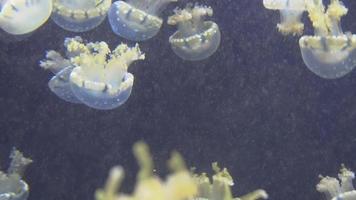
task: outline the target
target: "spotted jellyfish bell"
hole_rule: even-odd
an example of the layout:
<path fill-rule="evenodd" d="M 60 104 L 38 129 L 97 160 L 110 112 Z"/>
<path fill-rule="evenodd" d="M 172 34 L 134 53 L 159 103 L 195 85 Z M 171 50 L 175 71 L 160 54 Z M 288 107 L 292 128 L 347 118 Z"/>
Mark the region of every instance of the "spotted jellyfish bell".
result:
<path fill-rule="evenodd" d="M 88 51 L 79 55 L 79 56 L 72 59 L 73 62 L 76 67 L 73 70 L 70 75 L 70 82 L 72 90 L 76 97 L 83 103 L 92 108 L 104 110 L 113 109 L 125 103 L 131 94 L 134 78 L 132 74 L 126 71 L 133 61 L 138 60 L 143 60 L 145 57 L 137 45 L 131 48 L 124 44 L 117 46 L 115 50 L 111 52 L 108 46 L 105 42 L 98 42 L 96 43 L 91 43 L 87 44 Z"/>
<path fill-rule="evenodd" d="M 69 31 L 76 32 L 84 32 L 92 29 L 96 27 L 101 24 L 104 20 L 109 9 L 111 4 L 111 0 L 54 0 L 54 10 L 52 16 L 53 21 L 58 25 L 64 29 Z"/>
<path fill-rule="evenodd" d="M 302 34 L 304 29 L 304 25 L 301 21 L 301 18 L 304 11 L 306 11 L 305 0 L 263 0 L 263 4 L 265 8 L 272 10 L 279 10 L 280 12 L 281 21 L 277 26 L 278 30 L 283 34 L 286 35 L 290 34 L 295 35 L 300 35 Z"/>
<path fill-rule="evenodd" d="M 21 35 L 29 33 L 35 30 L 45 23 L 51 15 L 52 9 L 52 0 L 0 0 L 0 28 L 6 32 L 10 34 L 17 35 Z"/>
<path fill-rule="evenodd" d="M 314 28 L 314 36 L 303 36 L 299 41 L 302 56 L 305 63 L 312 72 L 321 77 L 327 79 L 336 79 L 344 76 L 353 70 L 356 65 L 356 36 L 350 33 L 344 34 L 341 28 L 340 21 L 342 16 L 346 15 L 348 11 L 344 4 L 338 0 L 331 0 L 327 9 L 325 9 L 322 0 L 316 0 L 312 1 L 307 1 L 307 7 L 310 19 Z"/>
<path fill-rule="evenodd" d="M 183 59 L 193 61 L 206 59 L 214 53 L 220 45 L 221 35 L 218 25 L 212 21 L 206 21 L 203 19 L 207 16 L 212 16 L 213 12 L 211 7 L 195 5 L 194 7 L 190 4 L 188 4 L 185 9 L 176 9 L 174 15 L 168 18 L 168 24 L 173 25 L 177 25 L 178 29 L 171 37 L 170 35 L 169 41 L 173 50 L 177 55 Z"/>
<path fill-rule="evenodd" d="M 109 11 L 108 16 L 110 24 L 114 33 L 129 40 L 136 41 L 142 41 L 147 40 L 155 36 L 159 31 L 162 25 L 163 20 L 159 16 L 160 14 L 169 3 L 177 1 L 178 0 L 128 0 L 127 2 L 121 1 L 117 1 L 113 3 Z"/>

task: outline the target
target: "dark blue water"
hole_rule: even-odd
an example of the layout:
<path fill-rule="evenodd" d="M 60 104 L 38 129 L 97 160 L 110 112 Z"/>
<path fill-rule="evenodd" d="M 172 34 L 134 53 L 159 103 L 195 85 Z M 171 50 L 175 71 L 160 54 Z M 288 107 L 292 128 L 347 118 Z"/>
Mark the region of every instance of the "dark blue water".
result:
<path fill-rule="evenodd" d="M 109 169 L 118 163 L 126 168 L 125 191 L 130 191 L 134 185 L 137 167 L 131 151 L 132 144 L 138 140 L 144 140 L 151 146 L 157 170 L 166 173 L 165 161 L 169 156 L 169 150 L 177 150 L 181 152 L 189 165 L 202 170 L 209 170 L 211 162 L 216 161 L 228 168 L 235 179 L 234 194 L 241 195 L 258 188 L 267 189 L 271 199 L 279 200 L 292 199 L 298 200 L 323 198 L 315 189 L 319 174 L 336 176 L 341 163 L 356 171 L 356 71 L 338 80 L 325 80 L 316 76 L 307 69 L 301 58 L 297 37 L 284 37 L 278 33 L 275 26 L 279 19 L 278 13 L 264 9 L 261 0 L 209 0 L 200 2 L 213 6 L 214 12 L 213 20 L 219 24 L 222 35 L 221 45 L 217 52 L 207 60 L 196 62 L 183 61 L 170 50 L 168 38 L 176 29 L 165 24 L 158 36 L 140 45 L 146 55 L 146 60 L 134 63 L 129 70 L 136 76 L 132 95 L 124 105 L 112 111 L 98 111 L 85 106 L 66 103 L 52 94 L 47 86 L 51 74 L 39 68 L 38 64 L 48 49 L 63 50 L 63 38 L 77 35 L 61 29 L 50 21 L 26 39 L 15 43 L 0 43 L 0 161 L 5 164 L 12 146 L 16 146 L 35 161 L 27 170 L 26 179 L 31 186 L 30 200 L 74 200 L 93 199 L 94 190 L 103 185 Z M 112 48 L 121 42 L 128 42 L 111 33 L 109 24 L 106 20 L 99 28 L 79 35 L 90 41 L 107 41 Z M 345 30 L 356 32 L 356 1 L 344 0 L 350 11 L 342 23 Z M 183 6 L 187 1 L 181 1 L 177 5 Z M 171 5 L 169 10 L 176 6 Z"/>

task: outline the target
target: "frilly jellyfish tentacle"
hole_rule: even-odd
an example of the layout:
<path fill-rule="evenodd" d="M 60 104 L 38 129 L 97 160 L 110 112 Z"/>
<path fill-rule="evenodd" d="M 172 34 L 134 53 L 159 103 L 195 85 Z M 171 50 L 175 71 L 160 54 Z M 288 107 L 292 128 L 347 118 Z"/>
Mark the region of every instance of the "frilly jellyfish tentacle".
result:
<path fill-rule="evenodd" d="M 201 60 L 209 57 L 216 51 L 220 44 L 221 34 L 218 26 L 215 22 L 211 21 L 204 21 L 204 16 L 212 16 L 213 11 L 210 7 L 195 5 L 194 7 L 190 4 L 184 9 L 175 9 L 175 15 L 169 17 L 168 24 L 173 25 L 178 25 L 178 30 L 171 37 L 170 35 L 169 41 L 173 50 L 177 55 L 183 59 L 192 61 Z"/>
<path fill-rule="evenodd" d="M 2 29 L 8 33 L 16 35 L 21 35 L 29 33 L 35 30 L 47 21 L 51 14 L 52 10 L 52 0 L 9 0 L 5 1 L 0 1 L 0 25 L 1 29 Z"/>
<path fill-rule="evenodd" d="M 92 29 L 96 27 L 102 23 L 106 16 L 107 12 L 109 9 L 111 4 L 111 0 L 54 0 L 54 12 L 53 10 L 52 18 L 56 24 L 66 30 L 76 32 L 84 32 Z"/>
<path fill-rule="evenodd" d="M 316 187 L 317 191 L 318 191 L 324 194 L 326 200 L 351 200 L 356 199 L 356 191 L 354 187 L 352 182 L 355 177 L 355 173 L 348 169 L 343 165 L 342 166 L 340 172 L 338 175 L 338 179 L 333 177 L 325 176 L 327 177 L 321 176 L 320 175 L 321 180 L 320 181 L 317 185 Z"/>
<path fill-rule="evenodd" d="M 162 19 L 158 16 L 168 3 L 172 2 L 172 0 L 131 0 L 127 2 L 121 1 L 117 1 L 113 3 L 109 11 L 108 17 L 111 26 L 114 33 L 120 36 L 133 41 L 143 41 L 149 39 L 153 37 L 157 34 L 160 29 L 162 25 Z"/>
<path fill-rule="evenodd" d="M 348 34 L 343 34 L 340 24 L 341 17 L 347 14 L 347 8 L 342 3 L 337 0 L 332 0 L 326 11 L 321 1 L 316 2 L 312 1 L 307 4 L 310 19 L 315 30 L 315 36 L 304 36 L 300 39 L 299 43 L 303 59 L 308 68 L 317 75 L 323 78 L 332 79 L 343 77 L 354 69 L 356 65 L 356 35 Z"/>

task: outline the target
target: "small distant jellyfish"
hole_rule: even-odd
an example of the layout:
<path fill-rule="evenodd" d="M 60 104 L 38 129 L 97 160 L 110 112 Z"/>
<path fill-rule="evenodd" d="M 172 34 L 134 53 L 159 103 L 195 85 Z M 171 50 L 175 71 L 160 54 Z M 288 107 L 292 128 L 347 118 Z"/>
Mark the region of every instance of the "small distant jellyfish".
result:
<path fill-rule="evenodd" d="M 96 27 L 101 24 L 104 20 L 109 9 L 112 1 L 110 0 L 53 0 L 54 3 L 53 7 L 53 11 L 52 18 L 55 23 L 64 29 L 69 31 L 76 32 L 84 32 L 92 29 Z"/>
<path fill-rule="evenodd" d="M 14 148 L 11 154 L 10 155 L 11 162 L 9 168 L 8 168 L 6 173 L 1 171 L 0 172 L 0 200 L 25 200 L 28 198 L 29 194 L 29 187 L 27 183 L 23 180 L 22 179 L 24 172 L 26 168 L 32 161 L 31 159 L 24 157 L 22 153 Z"/>
<path fill-rule="evenodd" d="M 326 200 L 352 200 L 356 199 L 356 191 L 353 185 L 352 181 L 355 177 L 355 173 L 344 167 L 343 165 L 342 167 L 339 174 L 338 175 L 338 179 L 333 177 L 326 176 L 326 177 L 321 176 L 321 180 L 320 181 L 317 185 L 316 187 L 317 191 L 318 191 L 324 194 Z"/>
<path fill-rule="evenodd" d="M 178 29 L 169 39 L 170 44 L 173 51 L 180 57 L 185 60 L 196 61 L 205 59 L 212 55 L 219 47 L 221 38 L 221 34 L 218 26 L 215 22 L 211 21 L 206 21 L 203 19 L 207 16 L 213 16 L 213 11 L 211 7 L 195 5 L 188 4 L 185 9 L 176 9 L 174 15 L 168 18 L 168 24 L 173 25 L 177 25 Z"/>
<path fill-rule="evenodd" d="M 45 69 L 51 70 L 55 75 L 49 82 L 49 86 L 52 92 L 65 101 L 73 103 L 81 103 L 93 108 L 103 110 L 113 109 L 125 103 L 131 94 L 134 78 L 127 70 L 131 63 L 137 60 L 143 60 L 145 57 L 137 45 L 131 48 L 124 44 L 117 46 L 115 50 L 111 51 L 105 42 L 87 43 L 85 45 L 80 37 L 65 39 L 65 45 L 67 50 L 66 54 L 68 58 L 64 58 L 58 53 L 54 51 L 47 52 L 47 59 L 41 62 L 40 66 Z"/>
<path fill-rule="evenodd" d="M 304 25 L 301 21 L 301 18 L 304 11 L 306 11 L 305 0 L 263 0 L 263 4 L 265 8 L 273 10 L 278 10 L 280 11 L 281 21 L 282 22 L 277 25 L 278 30 L 283 34 L 286 35 L 290 34 L 295 35 L 300 35 L 302 34 L 304 29 Z"/>
<path fill-rule="evenodd" d="M 0 28 L 6 32 L 13 35 L 23 35 L 32 32 L 38 28 L 42 25 L 47 21 L 51 14 L 53 5 L 51 0 L 0 0 Z"/>
<path fill-rule="evenodd" d="M 109 11 L 108 16 L 110 24 L 114 33 L 129 40 L 136 41 L 142 41 L 147 40 L 155 36 L 159 31 L 162 25 L 163 21 L 159 16 L 160 14 L 169 3 L 177 1 L 178 0 L 128 0 L 127 2 L 121 1 L 117 1 L 113 3 Z"/>
<path fill-rule="evenodd" d="M 310 19 L 314 28 L 315 36 L 303 36 L 299 41 L 299 43 L 303 59 L 308 68 L 317 75 L 326 79 L 334 79 L 342 77 L 352 71 L 356 65 L 356 35 L 349 33 L 344 34 L 341 28 L 340 21 L 341 17 L 347 14 L 348 10 L 339 0 L 331 0 L 331 2 L 327 9 L 325 9 L 322 0 L 315 0 L 313 1 L 307 1 L 307 7 Z"/>

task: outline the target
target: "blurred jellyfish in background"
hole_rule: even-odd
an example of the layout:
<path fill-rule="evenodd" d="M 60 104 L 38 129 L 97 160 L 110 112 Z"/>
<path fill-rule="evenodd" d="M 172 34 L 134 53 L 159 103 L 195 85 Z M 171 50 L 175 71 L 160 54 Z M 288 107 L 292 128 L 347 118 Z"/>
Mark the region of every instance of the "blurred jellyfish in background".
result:
<path fill-rule="evenodd" d="M 28 158 L 25 158 L 22 153 L 14 148 L 11 153 L 10 156 L 11 162 L 9 167 L 7 171 L 7 173 L 0 171 L 0 199 L 3 200 L 25 200 L 28 198 L 29 192 L 29 187 L 27 183 L 21 179 L 24 174 L 25 169 L 31 162 L 32 164 L 32 160 Z"/>
<path fill-rule="evenodd" d="M 212 55 L 216 51 L 219 46 L 221 38 L 221 34 L 218 26 L 215 22 L 211 21 L 206 21 L 203 19 L 207 16 L 213 16 L 213 11 L 211 7 L 197 5 L 188 4 L 185 9 L 175 9 L 175 15 L 168 17 L 168 24 L 173 25 L 177 25 L 178 29 L 171 37 L 170 35 L 169 41 L 174 52 L 180 57 L 185 60 L 189 60 L 193 61 L 205 59 Z"/>
<path fill-rule="evenodd" d="M 136 41 L 143 41 L 151 38 L 155 36 L 161 28 L 163 20 L 159 16 L 160 14 L 169 3 L 177 1 L 178 0 L 128 0 L 127 2 L 121 1 L 117 1 L 113 3 L 109 11 L 108 17 L 111 26 L 114 33 L 129 40 Z"/>
<path fill-rule="evenodd" d="M 111 0 L 53 0 L 53 11 L 52 18 L 56 24 L 66 30 L 74 32 L 84 32 L 92 29 L 96 27 L 101 24 L 104 20 L 109 9 L 111 4 Z"/>
<path fill-rule="evenodd" d="M 353 185 L 352 181 L 355 177 L 355 173 L 344 167 L 343 165 L 342 167 L 339 174 L 338 175 L 338 179 L 333 177 L 326 176 L 326 177 L 321 176 L 321 181 L 317 184 L 316 189 L 320 192 L 324 194 L 326 200 L 355 200 L 356 198 L 356 191 Z"/>
<path fill-rule="evenodd" d="M 315 0 L 313 1 L 306 1 L 306 4 L 310 19 L 314 28 L 314 36 L 304 36 L 300 39 L 299 43 L 303 59 L 309 69 L 320 77 L 328 79 L 334 79 L 342 77 L 352 71 L 356 65 L 356 36 L 350 33 L 344 34 L 341 28 L 340 21 L 341 17 L 347 14 L 348 10 L 340 0 L 332 0 L 326 10 L 322 0 Z"/>
<path fill-rule="evenodd" d="M 217 163 L 213 163 L 213 169 L 215 173 L 211 178 L 206 173 L 196 174 L 188 170 L 183 159 L 179 153 L 173 152 L 168 164 L 171 171 L 166 180 L 164 181 L 154 173 L 154 168 L 152 158 L 149 152 L 148 146 L 145 143 L 139 142 L 134 145 L 134 154 L 140 166 L 140 170 L 137 176 L 136 186 L 132 195 L 125 194 L 117 192 L 119 191 L 124 175 L 123 167 L 119 166 L 114 167 L 110 172 L 109 177 L 104 188 L 102 189 L 98 189 L 95 194 L 96 200 L 185 200 L 189 199 L 202 200 L 249 200 L 266 199 L 268 196 L 264 190 L 257 190 L 241 197 L 232 197 L 231 186 L 234 184 L 232 178 L 226 168 L 222 169 L 218 167 Z"/>
<path fill-rule="evenodd" d="M 35 30 L 45 23 L 51 15 L 52 9 L 52 0 L 0 0 L 0 28 L 6 32 L 10 34 L 17 35 L 21 35 L 29 33 Z"/>
<path fill-rule="evenodd" d="M 263 4 L 265 8 L 273 10 L 278 10 L 280 11 L 281 21 L 277 26 L 278 29 L 282 34 L 287 35 L 287 34 L 300 35 L 302 34 L 304 29 L 304 25 L 301 21 L 301 18 L 303 13 L 306 9 L 305 2 L 305 0 L 263 0 Z"/>
<path fill-rule="evenodd" d="M 125 103 L 131 94 L 134 78 L 132 74 L 126 71 L 130 64 L 136 60 L 142 60 L 146 57 L 140 50 L 137 44 L 133 47 L 129 47 L 125 44 L 118 45 L 115 50 L 111 51 L 105 42 L 86 43 L 85 45 L 79 36 L 74 38 L 67 38 L 64 43 L 67 50 L 66 54 L 67 58 L 63 58 L 58 52 L 52 50 L 47 52 L 46 59 L 40 62 L 40 66 L 45 69 L 52 71 L 55 75 L 48 83 L 50 90 L 63 100 L 73 103 L 82 103 L 88 106 L 96 109 L 105 110 L 113 109 Z"/>

